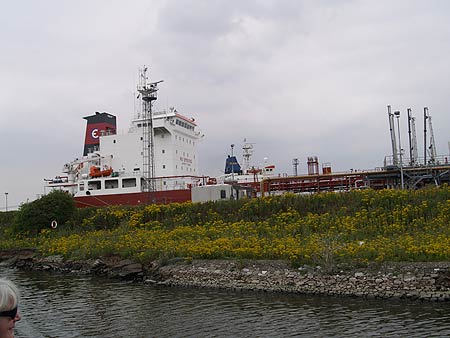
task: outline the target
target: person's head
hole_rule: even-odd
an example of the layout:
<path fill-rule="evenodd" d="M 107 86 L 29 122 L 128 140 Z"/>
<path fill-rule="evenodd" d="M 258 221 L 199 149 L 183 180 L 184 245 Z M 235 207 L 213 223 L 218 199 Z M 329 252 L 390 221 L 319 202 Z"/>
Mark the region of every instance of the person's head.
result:
<path fill-rule="evenodd" d="M 14 338 L 14 332 L 15 322 L 21 319 L 18 309 L 19 297 L 19 292 L 16 286 L 11 281 L 4 279 L 0 278 L 0 338 Z"/>

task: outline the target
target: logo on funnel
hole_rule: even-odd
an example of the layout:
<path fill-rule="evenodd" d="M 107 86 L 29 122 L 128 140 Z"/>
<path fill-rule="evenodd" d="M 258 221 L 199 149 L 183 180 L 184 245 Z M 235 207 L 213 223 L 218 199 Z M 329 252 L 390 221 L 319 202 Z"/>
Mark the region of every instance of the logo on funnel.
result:
<path fill-rule="evenodd" d="M 91 137 L 95 139 L 97 139 L 99 137 L 98 133 L 98 129 L 96 128 L 94 129 L 92 129 L 91 133 Z"/>

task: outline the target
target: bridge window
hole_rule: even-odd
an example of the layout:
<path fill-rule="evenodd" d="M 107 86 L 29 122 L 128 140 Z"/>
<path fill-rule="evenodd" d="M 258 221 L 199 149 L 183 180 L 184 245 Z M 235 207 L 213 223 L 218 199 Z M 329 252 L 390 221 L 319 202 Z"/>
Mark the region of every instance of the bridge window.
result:
<path fill-rule="evenodd" d="M 127 178 L 122 180 L 122 186 L 123 188 L 127 188 L 136 187 L 136 178 Z"/>
<path fill-rule="evenodd" d="M 88 190 L 100 190 L 101 188 L 101 181 L 88 181 Z"/>
<path fill-rule="evenodd" d="M 113 179 L 111 180 L 105 180 L 105 189 L 117 189 L 119 185 L 118 183 L 118 179 Z"/>

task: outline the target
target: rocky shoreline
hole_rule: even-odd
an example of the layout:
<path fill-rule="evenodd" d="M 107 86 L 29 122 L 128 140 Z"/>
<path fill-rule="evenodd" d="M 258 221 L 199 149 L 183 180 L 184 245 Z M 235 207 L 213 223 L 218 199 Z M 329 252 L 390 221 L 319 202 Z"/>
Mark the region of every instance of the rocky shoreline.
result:
<path fill-rule="evenodd" d="M 374 298 L 388 298 L 430 301 L 450 301 L 450 262 L 385 263 L 367 268 L 355 268 L 342 270 L 332 273 L 325 272 L 319 267 L 304 266 L 297 268 L 292 267 L 289 263 L 281 261 L 195 260 L 188 262 L 182 259 L 174 259 L 163 262 L 155 261 L 144 265 L 130 260 L 125 260 L 113 255 L 85 261 L 64 260 L 62 256 L 39 257 L 33 249 L 28 250 L 0 250 L 0 265 L 28 270 L 41 270 L 68 273 L 96 274 L 108 277 L 167 286 L 174 286 L 256 291 L 357 297 Z"/>

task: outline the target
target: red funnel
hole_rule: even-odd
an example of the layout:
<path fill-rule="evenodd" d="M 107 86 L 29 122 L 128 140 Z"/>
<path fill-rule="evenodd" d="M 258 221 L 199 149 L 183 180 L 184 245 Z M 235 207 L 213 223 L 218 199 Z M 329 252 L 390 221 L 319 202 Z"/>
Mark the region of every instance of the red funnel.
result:
<path fill-rule="evenodd" d="M 96 112 L 97 114 L 89 116 L 83 118 L 87 120 L 83 157 L 90 153 L 99 149 L 99 140 L 100 136 L 105 135 L 116 134 L 116 117 L 110 114 L 106 113 L 102 113 Z"/>

